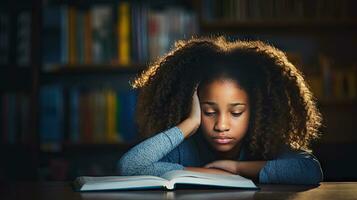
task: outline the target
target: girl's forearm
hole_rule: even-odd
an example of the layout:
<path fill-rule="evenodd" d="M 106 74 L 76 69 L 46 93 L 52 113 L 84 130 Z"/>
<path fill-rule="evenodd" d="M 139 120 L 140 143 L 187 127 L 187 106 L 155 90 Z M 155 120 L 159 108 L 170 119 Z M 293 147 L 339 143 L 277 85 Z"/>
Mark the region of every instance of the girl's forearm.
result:
<path fill-rule="evenodd" d="M 195 132 L 198 128 L 200 124 L 201 123 L 197 122 L 198 121 L 190 118 L 188 118 L 186 119 L 176 126 L 180 129 L 184 136 L 184 138 L 187 138 Z"/>
<path fill-rule="evenodd" d="M 229 175 L 233 174 L 229 172 L 221 169 L 206 168 L 198 167 L 185 167 L 185 170 L 199 172 L 207 173 L 218 174 L 231 174 Z"/>
<path fill-rule="evenodd" d="M 260 171 L 265 165 L 267 161 L 239 161 L 238 160 L 236 170 L 237 168 L 237 172 L 236 174 L 252 179 L 258 180 Z"/>

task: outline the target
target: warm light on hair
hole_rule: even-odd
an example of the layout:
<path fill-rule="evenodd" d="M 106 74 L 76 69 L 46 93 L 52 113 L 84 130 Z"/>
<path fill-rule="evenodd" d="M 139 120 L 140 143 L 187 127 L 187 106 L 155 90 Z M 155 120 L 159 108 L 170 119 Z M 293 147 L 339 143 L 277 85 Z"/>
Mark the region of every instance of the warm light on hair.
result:
<path fill-rule="evenodd" d="M 300 71 L 289 61 L 284 53 L 270 45 L 259 41 L 228 41 L 223 37 L 216 38 L 196 38 L 185 41 L 178 41 L 172 51 L 167 54 L 154 63 L 134 81 L 133 87 L 140 90 L 137 109 L 137 120 L 140 132 L 145 138 L 176 125 L 188 115 L 191 105 L 191 98 L 196 84 L 200 82 L 209 71 L 208 66 L 218 58 L 230 60 L 230 64 L 234 67 L 246 67 L 254 79 L 246 81 L 253 86 L 249 94 L 254 97 L 251 103 L 254 110 L 247 139 L 252 154 L 267 158 L 274 156 L 285 144 L 294 149 L 309 150 L 309 142 L 318 137 L 321 124 L 321 115 L 316 107 L 314 98 Z M 243 63 L 252 63 L 247 68 Z"/>

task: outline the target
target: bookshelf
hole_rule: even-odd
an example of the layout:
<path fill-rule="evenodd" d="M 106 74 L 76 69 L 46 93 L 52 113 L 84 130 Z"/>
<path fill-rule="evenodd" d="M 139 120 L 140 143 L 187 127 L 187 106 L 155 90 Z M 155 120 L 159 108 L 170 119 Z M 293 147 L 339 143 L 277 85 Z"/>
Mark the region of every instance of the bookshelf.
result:
<path fill-rule="evenodd" d="M 290 1 L 274 0 L 276 7 L 271 7 L 268 1 L 250 0 L 211 0 L 142 1 L 117 1 L 113 0 L 99 1 L 18 0 L 0 2 L 1 23 L 5 23 L 5 33 L 9 38 L 9 44 L 17 44 L 17 16 L 25 10 L 31 15 L 30 39 L 25 39 L 28 50 L 21 50 L 25 55 L 19 54 L 17 45 L 0 45 L 0 89 L 2 98 L 8 93 L 25 94 L 29 107 L 26 115 L 28 119 L 26 136 L 29 140 L 23 143 L 18 140 L 14 142 L 3 141 L 2 152 L 15 152 L 5 157 L 14 161 L 7 166 L 13 174 L 8 177 L 51 180 L 67 180 L 82 174 L 101 175 L 107 173 L 114 173 L 114 164 L 121 154 L 131 147 L 139 140 L 139 136 L 130 140 L 98 140 L 85 141 L 82 134 L 89 130 L 94 135 L 108 135 L 106 131 L 97 131 L 101 128 L 107 130 L 111 127 L 111 134 L 121 135 L 113 130 L 113 122 L 109 125 L 93 117 L 95 113 L 106 119 L 119 117 L 115 113 L 103 114 L 105 109 L 114 105 L 112 101 L 128 90 L 130 81 L 154 59 L 166 52 L 176 39 L 189 38 L 193 35 L 225 35 L 230 39 L 262 39 L 290 53 L 294 63 L 301 66 L 319 99 L 318 104 L 328 125 L 321 128 L 325 135 L 320 143 L 315 145 L 327 168 L 331 167 L 328 156 L 330 147 L 340 147 L 347 143 L 351 146 L 357 144 L 357 138 L 354 133 L 353 118 L 357 111 L 356 87 L 349 86 L 348 93 L 342 87 L 345 74 L 357 74 L 349 69 L 357 67 L 354 57 L 353 48 L 357 43 L 355 36 L 357 32 L 356 14 L 352 10 L 357 8 L 356 3 L 350 0 L 342 0 L 341 6 L 334 10 L 337 0 L 315 1 L 311 8 L 302 1 L 294 0 Z M 341 74 L 337 86 L 331 83 L 325 84 L 333 74 Z M 32 163 L 27 171 L 19 175 L 14 175 L 25 163 Z M 325 94 L 326 89 L 337 92 L 338 99 Z M 281 7 L 290 7 L 290 13 L 279 13 Z M 346 56 L 335 49 L 346 49 Z M 53 135 L 48 135 L 49 130 L 56 130 Z M 112 103 L 99 103 L 111 99 Z M 28 61 L 19 64 L 18 60 Z M 43 127 L 45 123 L 53 126 Z M 181 24 L 177 28 L 173 24 Z M 73 129 L 78 132 L 73 135 Z M 85 122 L 78 122 L 83 118 Z M 113 166 L 109 168 L 102 165 Z"/>
<path fill-rule="evenodd" d="M 40 40 L 40 24 L 33 23 L 41 19 L 41 4 L 36 0 L 31 2 L 18 0 L 12 1 L 5 0 L 0 3 L 0 92 L 1 112 L 0 122 L 1 144 L 1 157 L 6 161 L 2 166 L 0 173 L 0 180 L 31 180 L 36 179 L 37 175 L 36 171 L 39 159 L 38 155 L 37 124 L 37 106 L 38 78 L 41 62 L 41 51 L 36 48 Z"/>
<path fill-rule="evenodd" d="M 326 34 L 334 34 L 344 32 L 346 33 L 356 31 L 357 22 L 353 20 L 342 20 L 344 21 L 328 20 L 312 21 L 308 20 L 298 21 L 271 21 L 273 20 L 265 21 L 260 20 L 246 21 L 241 22 L 231 21 L 227 21 L 221 20 L 217 22 L 212 22 L 202 21 L 200 27 L 203 32 L 213 32 L 226 33 L 233 34 L 238 32 L 242 33 L 260 33 L 287 34 L 313 34 L 317 35 Z"/>
<path fill-rule="evenodd" d="M 89 3 L 78 0 L 65 2 L 55 1 L 44 1 L 43 12 L 43 31 L 44 35 L 43 54 L 43 66 L 39 74 L 39 119 L 40 150 L 39 175 L 40 179 L 53 179 L 58 180 L 71 178 L 83 174 L 100 175 L 104 173 L 114 173 L 115 164 L 121 154 L 140 140 L 140 136 L 134 134 L 135 130 L 133 119 L 134 95 L 128 92 L 129 84 L 137 74 L 141 73 L 152 60 L 166 52 L 176 39 L 188 38 L 196 32 L 197 27 L 194 11 L 190 8 L 191 4 L 184 1 L 158 1 L 154 2 L 128 1 L 93 1 Z M 59 96 L 52 101 L 58 101 L 57 105 L 44 103 L 54 95 Z M 59 127 L 53 135 L 48 135 L 46 130 L 54 127 Z M 53 116 L 53 126 L 46 128 L 45 124 L 50 123 Z M 45 109 L 55 111 L 56 115 L 52 116 Z M 63 176 L 54 174 L 55 169 L 61 171 Z M 93 154 L 98 159 L 93 161 Z"/>

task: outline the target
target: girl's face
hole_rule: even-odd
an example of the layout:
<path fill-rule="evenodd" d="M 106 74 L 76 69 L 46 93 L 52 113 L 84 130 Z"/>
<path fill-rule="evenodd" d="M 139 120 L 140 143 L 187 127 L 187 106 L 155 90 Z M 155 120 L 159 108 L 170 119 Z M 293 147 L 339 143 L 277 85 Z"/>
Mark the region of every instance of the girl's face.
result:
<path fill-rule="evenodd" d="M 226 152 L 233 151 L 235 147 L 240 146 L 242 140 L 246 133 L 248 128 L 250 112 L 248 95 L 235 81 L 223 79 L 224 80 L 216 80 L 200 88 L 199 96 L 201 108 L 201 129 L 205 138 L 214 149 L 220 152 Z"/>

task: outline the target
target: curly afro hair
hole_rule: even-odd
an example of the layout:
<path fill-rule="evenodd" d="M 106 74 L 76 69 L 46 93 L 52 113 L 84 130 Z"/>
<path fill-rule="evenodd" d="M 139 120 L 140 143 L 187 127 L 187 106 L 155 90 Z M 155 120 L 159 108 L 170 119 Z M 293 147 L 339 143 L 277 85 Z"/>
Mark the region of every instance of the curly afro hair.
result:
<path fill-rule="evenodd" d="M 295 150 L 302 150 L 309 151 L 309 142 L 319 136 L 318 130 L 321 125 L 321 115 L 316 107 L 315 100 L 300 71 L 290 62 L 282 51 L 260 41 L 239 41 L 229 42 L 223 37 L 216 38 L 196 38 L 185 41 L 177 41 L 172 51 L 150 65 L 148 69 L 138 76 L 131 86 L 140 89 L 137 106 L 137 121 L 140 134 L 145 138 L 176 125 L 186 118 L 190 112 L 192 96 L 197 85 L 201 86 L 215 80 L 224 78 L 235 80 L 249 94 L 251 113 L 248 132 L 244 138 L 248 143 L 251 154 L 260 158 L 269 159 L 274 157 L 285 146 Z"/>

